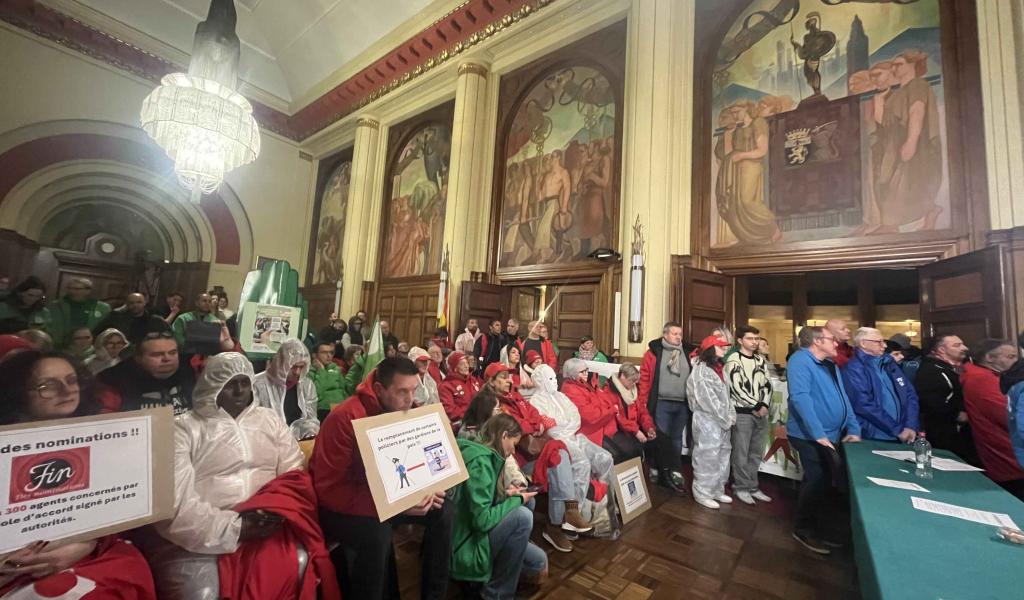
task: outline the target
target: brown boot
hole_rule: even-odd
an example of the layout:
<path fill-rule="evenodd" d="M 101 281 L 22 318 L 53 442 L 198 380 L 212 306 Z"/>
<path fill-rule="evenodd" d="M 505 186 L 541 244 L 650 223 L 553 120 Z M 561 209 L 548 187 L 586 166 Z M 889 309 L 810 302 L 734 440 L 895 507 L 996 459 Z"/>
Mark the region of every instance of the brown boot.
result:
<path fill-rule="evenodd" d="M 555 550 L 562 552 L 571 552 L 573 549 L 573 545 L 566 537 L 558 525 L 547 524 L 541 536 L 550 543 Z"/>
<path fill-rule="evenodd" d="M 579 511 L 579 506 L 578 501 L 565 501 L 565 513 L 563 521 L 562 528 L 575 533 L 585 533 L 591 531 L 593 527 L 582 515 Z"/>

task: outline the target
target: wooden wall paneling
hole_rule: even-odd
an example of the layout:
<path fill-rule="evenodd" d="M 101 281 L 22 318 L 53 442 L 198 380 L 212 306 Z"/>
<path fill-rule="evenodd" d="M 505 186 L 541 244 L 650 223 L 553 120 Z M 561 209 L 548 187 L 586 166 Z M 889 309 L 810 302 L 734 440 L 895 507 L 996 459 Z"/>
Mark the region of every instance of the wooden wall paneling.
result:
<path fill-rule="evenodd" d="M 11 287 L 15 286 L 22 280 L 32 274 L 34 265 L 40 250 L 39 244 L 12 230 L 0 229 L 0 276 L 5 276 L 9 278 Z M 47 291 L 52 294 L 53 289 Z"/>
<path fill-rule="evenodd" d="M 438 281 L 414 284 L 394 283 L 381 283 L 377 288 L 377 314 L 380 319 L 389 321 L 393 334 L 403 341 L 424 347 L 436 330 L 436 305 Z"/>
<path fill-rule="evenodd" d="M 185 310 L 193 310 L 196 296 L 206 291 L 209 278 L 209 263 L 171 263 L 163 265 L 161 270 L 159 292 L 158 296 L 160 300 L 167 294 L 174 292 L 180 292 L 184 297 Z M 231 305 L 234 310 L 238 309 L 238 299 L 231 299 Z"/>
<path fill-rule="evenodd" d="M 734 318 L 734 326 L 737 327 L 747 324 L 749 320 L 749 279 L 745 276 L 738 276 L 734 278 L 734 309 L 735 313 Z"/>
<path fill-rule="evenodd" d="M 1007 292 L 1011 287 L 1006 284 L 1008 272 L 1004 259 L 1003 249 L 997 246 L 990 247 L 926 266 L 919 270 L 920 284 L 922 335 L 928 337 L 940 333 L 955 333 L 969 346 L 984 338 L 1008 338 L 1010 334 L 1005 311 Z"/>
<path fill-rule="evenodd" d="M 470 282 L 462 281 L 460 293 L 460 305 L 455 330 L 449 333 L 461 332 L 469 318 L 476 318 L 481 331 L 486 331 L 491 319 L 507 320 L 513 314 L 512 303 L 512 287 L 479 282 Z"/>
<path fill-rule="evenodd" d="M 308 303 L 308 331 L 317 334 L 322 329 L 330 324 L 330 316 L 335 310 L 336 289 L 332 286 L 307 286 L 299 290 Z M 343 320 L 348 320 L 349 315 L 339 315 Z"/>
<path fill-rule="evenodd" d="M 724 323 L 732 326 L 734 319 L 733 301 L 734 289 L 733 277 L 685 266 L 683 273 L 682 297 L 683 331 L 684 338 L 693 343 L 699 343 L 703 338 Z"/>
<path fill-rule="evenodd" d="M 526 286 L 512 288 L 511 317 L 517 319 L 520 323 L 521 330 L 525 329 L 527 323 L 538 318 L 541 309 L 540 304 L 540 297 L 541 293 L 539 288 Z"/>
<path fill-rule="evenodd" d="M 548 320 L 549 332 L 553 342 L 559 347 L 559 363 L 572 357 L 579 347 L 580 339 L 585 335 L 595 336 L 595 316 L 599 314 L 599 283 L 558 286 L 555 292 L 557 296 L 549 314 L 553 313 Z"/>
<path fill-rule="evenodd" d="M 989 243 L 1001 249 L 1005 266 L 1005 277 L 1006 289 L 1004 295 L 1006 305 L 1005 312 L 1008 324 L 1007 328 L 1011 334 L 1019 334 L 1024 332 L 1024 226 L 1008 230 L 993 231 L 989 236 Z"/>
<path fill-rule="evenodd" d="M 366 312 L 368 319 L 372 320 L 376 312 L 377 283 L 373 281 L 363 281 L 361 299 L 362 305 L 362 309 Z"/>

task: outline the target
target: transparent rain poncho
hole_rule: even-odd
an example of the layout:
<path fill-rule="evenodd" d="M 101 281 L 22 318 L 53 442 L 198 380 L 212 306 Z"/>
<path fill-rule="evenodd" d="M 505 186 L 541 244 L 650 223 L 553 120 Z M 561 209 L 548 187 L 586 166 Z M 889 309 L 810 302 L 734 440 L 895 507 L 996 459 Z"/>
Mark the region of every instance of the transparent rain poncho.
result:
<path fill-rule="evenodd" d="M 291 370 L 297 363 L 304 363 L 305 367 L 302 371 L 296 384 L 298 405 L 302 416 L 291 423 L 290 427 L 296 441 L 318 435 L 320 425 L 317 415 L 318 396 L 313 381 L 307 377 L 311 358 L 308 350 L 299 340 L 289 339 L 284 342 L 269 363 L 265 372 L 256 375 L 253 381 L 253 388 L 256 400 L 262 406 L 274 409 L 281 418 L 285 420 L 284 402 L 287 391 L 286 381 Z"/>
<path fill-rule="evenodd" d="M 694 496 L 713 500 L 724 493 L 724 487 L 729 475 L 731 444 L 731 429 L 736 420 L 735 410 L 727 385 L 714 369 L 698 360 L 687 381 L 687 396 L 693 413 L 692 430 L 694 446 L 690 455 L 694 473 L 693 490 Z"/>

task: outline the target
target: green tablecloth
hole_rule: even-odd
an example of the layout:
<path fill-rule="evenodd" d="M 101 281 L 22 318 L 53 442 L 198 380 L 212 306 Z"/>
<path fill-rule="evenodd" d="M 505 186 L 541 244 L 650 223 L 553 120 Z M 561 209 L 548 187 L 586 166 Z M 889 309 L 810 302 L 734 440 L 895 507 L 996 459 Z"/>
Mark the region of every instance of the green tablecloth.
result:
<path fill-rule="evenodd" d="M 1024 527 L 1024 504 L 992 482 L 980 472 L 947 472 L 935 470 L 932 480 L 916 478 L 913 464 L 871 454 L 876 449 L 892 450 L 911 449 L 906 446 L 876 442 L 844 444 L 851 486 L 851 505 L 854 548 L 863 598 L 971 600 L 1024 598 L 1024 546 L 1011 544 L 996 537 L 996 527 L 914 509 L 910 498 L 915 496 L 974 509 L 1008 514 L 1019 527 Z M 925 493 L 879 486 L 867 480 L 867 476 L 918 483 L 931 492 Z M 954 457 L 950 452 L 934 451 L 936 456 Z"/>

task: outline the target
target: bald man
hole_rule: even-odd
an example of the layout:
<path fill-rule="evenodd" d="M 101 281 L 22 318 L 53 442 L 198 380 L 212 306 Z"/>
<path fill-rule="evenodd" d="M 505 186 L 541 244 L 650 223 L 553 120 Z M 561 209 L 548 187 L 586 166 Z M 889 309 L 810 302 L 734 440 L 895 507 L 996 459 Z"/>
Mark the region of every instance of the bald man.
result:
<path fill-rule="evenodd" d="M 835 337 L 837 345 L 837 352 L 833 360 L 839 367 L 844 367 L 854 355 L 854 348 L 849 344 L 852 334 L 846 322 L 841 319 L 830 319 L 825 323 L 825 328 Z"/>
<path fill-rule="evenodd" d="M 125 307 L 123 311 L 114 311 L 94 328 L 94 336 L 108 329 L 116 329 L 124 334 L 129 343 L 136 344 L 142 340 L 147 334 L 170 331 L 170 326 L 161 318 L 149 312 L 147 305 L 146 297 L 140 293 L 132 293 L 125 298 Z"/>

